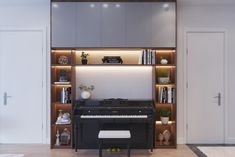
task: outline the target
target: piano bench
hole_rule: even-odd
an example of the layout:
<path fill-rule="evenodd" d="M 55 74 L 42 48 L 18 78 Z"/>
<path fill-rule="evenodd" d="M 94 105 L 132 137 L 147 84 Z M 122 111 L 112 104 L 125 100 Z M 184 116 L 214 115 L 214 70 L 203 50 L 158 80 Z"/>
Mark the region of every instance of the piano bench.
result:
<path fill-rule="evenodd" d="M 130 157 L 130 145 L 131 135 L 129 130 L 100 130 L 98 135 L 99 145 L 99 157 L 102 157 L 102 146 L 103 142 L 108 141 L 106 142 L 111 141 L 117 140 L 121 141 L 120 140 L 126 143 L 127 144 L 128 156 L 129 157 Z"/>

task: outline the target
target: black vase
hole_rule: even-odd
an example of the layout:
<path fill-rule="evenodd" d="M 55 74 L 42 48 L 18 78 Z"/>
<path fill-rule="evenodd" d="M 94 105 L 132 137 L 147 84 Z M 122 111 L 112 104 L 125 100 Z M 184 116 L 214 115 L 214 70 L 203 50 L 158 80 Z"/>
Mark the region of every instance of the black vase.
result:
<path fill-rule="evenodd" d="M 86 65 L 88 62 L 88 60 L 86 59 L 82 59 L 81 61 L 83 65 Z"/>

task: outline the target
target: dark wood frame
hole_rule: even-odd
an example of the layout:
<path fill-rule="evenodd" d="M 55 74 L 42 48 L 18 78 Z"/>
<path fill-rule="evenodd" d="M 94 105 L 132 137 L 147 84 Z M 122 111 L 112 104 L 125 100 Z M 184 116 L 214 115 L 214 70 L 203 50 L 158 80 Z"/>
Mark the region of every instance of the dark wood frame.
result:
<path fill-rule="evenodd" d="M 71 113 L 73 108 L 76 97 L 76 66 L 110 66 L 108 65 L 103 65 L 97 64 L 89 65 L 76 65 L 76 61 L 75 59 L 76 57 L 75 50 L 87 49 L 90 50 L 97 50 L 107 49 L 118 50 L 129 49 L 127 50 L 136 49 L 143 49 L 166 50 L 173 49 L 176 51 L 175 53 L 174 60 L 174 64 L 170 64 L 169 66 L 175 66 L 174 69 L 174 84 L 173 84 L 176 88 L 176 103 L 174 104 L 163 104 L 166 105 L 170 105 L 171 110 L 173 110 L 174 114 L 173 118 L 175 122 L 174 124 L 170 125 L 164 125 L 160 126 L 160 124 L 156 124 L 155 128 L 154 138 L 155 144 L 155 148 L 177 148 L 177 51 L 177 47 L 171 47 L 167 48 L 163 47 L 128 47 L 124 48 L 106 47 L 104 48 L 100 47 L 86 48 L 79 47 L 75 48 L 59 47 L 52 47 L 52 43 L 51 45 L 51 50 L 71 50 L 71 80 L 72 94 Z M 51 5 L 53 1 L 54 2 L 175 2 L 176 4 L 176 9 L 175 13 L 176 17 L 175 27 L 176 29 L 175 36 L 176 46 L 177 44 L 177 1 L 175 0 L 146 0 L 148 1 L 142 0 L 51 0 Z M 168 146 L 160 146 L 157 141 L 158 137 L 159 125 L 162 130 L 165 128 L 167 128 L 174 131 L 174 138 L 172 143 Z M 152 75 L 153 79 L 152 86 L 153 99 L 155 103 L 155 108 L 160 108 L 162 104 L 157 103 L 157 90 L 156 86 L 157 82 L 156 70 L 157 66 L 158 68 L 165 67 L 162 65 L 160 65 L 156 63 L 152 65 L 144 65 L 134 64 L 124 65 L 115 65 L 118 66 L 152 66 L 153 68 Z M 73 146 L 73 140 L 72 140 L 70 145 L 68 146 L 60 146 L 58 147 L 54 146 L 55 138 L 56 130 L 55 132 L 56 125 L 54 124 L 54 120 L 55 112 L 52 106 L 56 103 L 52 101 L 53 95 L 53 83 L 51 82 L 51 137 L 51 148 L 72 148 Z M 64 126 L 65 127 L 71 127 L 71 138 L 73 138 L 73 128 L 72 124 L 69 126 Z M 60 129 L 64 127 L 62 126 L 58 126 L 56 127 L 60 128 Z M 51 24 L 51 30 L 52 28 L 52 20 L 50 20 Z M 54 66 L 51 62 L 51 69 Z M 52 10 L 52 4 L 49 9 Z M 51 38 L 53 36 L 51 34 L 50 36 Z M 51 80 L 52 82 L 52 76 L 51 74 Z M 58 104 L 59 107 L 62 104 Z M 52 16 L 52 12 L 50 15 Z M 51 58 L 53 57 L 51 54 Z"/>

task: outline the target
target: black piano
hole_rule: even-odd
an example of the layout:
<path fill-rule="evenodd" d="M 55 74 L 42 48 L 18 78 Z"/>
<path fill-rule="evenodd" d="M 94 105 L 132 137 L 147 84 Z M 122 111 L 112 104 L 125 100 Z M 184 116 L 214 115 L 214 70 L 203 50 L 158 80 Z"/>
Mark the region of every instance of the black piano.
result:
<path fill-rule="evenodd" d="M 154 135 L 155 109 L 152 100 L 138 100 L 116 99 L 104 99 L 102 100 L 83 100 L 77 101 L 73 111 L 74 138 L 75 149 L 98 149 L 98 134 L 100 130 L 130 130 L 131 134 L 131 143 L 130 147 L 136 149 L 153 149 L 154 145 Z M 120 143 L 116 145 L 120 148 L 125 148 L 126 146 Z"/>

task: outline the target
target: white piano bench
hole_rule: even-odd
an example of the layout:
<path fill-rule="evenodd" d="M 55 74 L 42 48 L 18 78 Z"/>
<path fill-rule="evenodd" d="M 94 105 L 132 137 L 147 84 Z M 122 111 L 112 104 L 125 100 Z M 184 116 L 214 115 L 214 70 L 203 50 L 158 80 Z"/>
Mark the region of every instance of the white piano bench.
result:
<path fill-rule="evenodd" d="M 112 141 L 117 140 L 125 142 L 127 146 L 128 156 L 129 157 L 130 157 L 130 148 L 131 134 L 129 130 L 100 130 L 98 135 L 99 145 L 99 157 L 102 157 L 102 151 L 103 147 L 102 149 L 103 142 L 108 142 Z"/>

